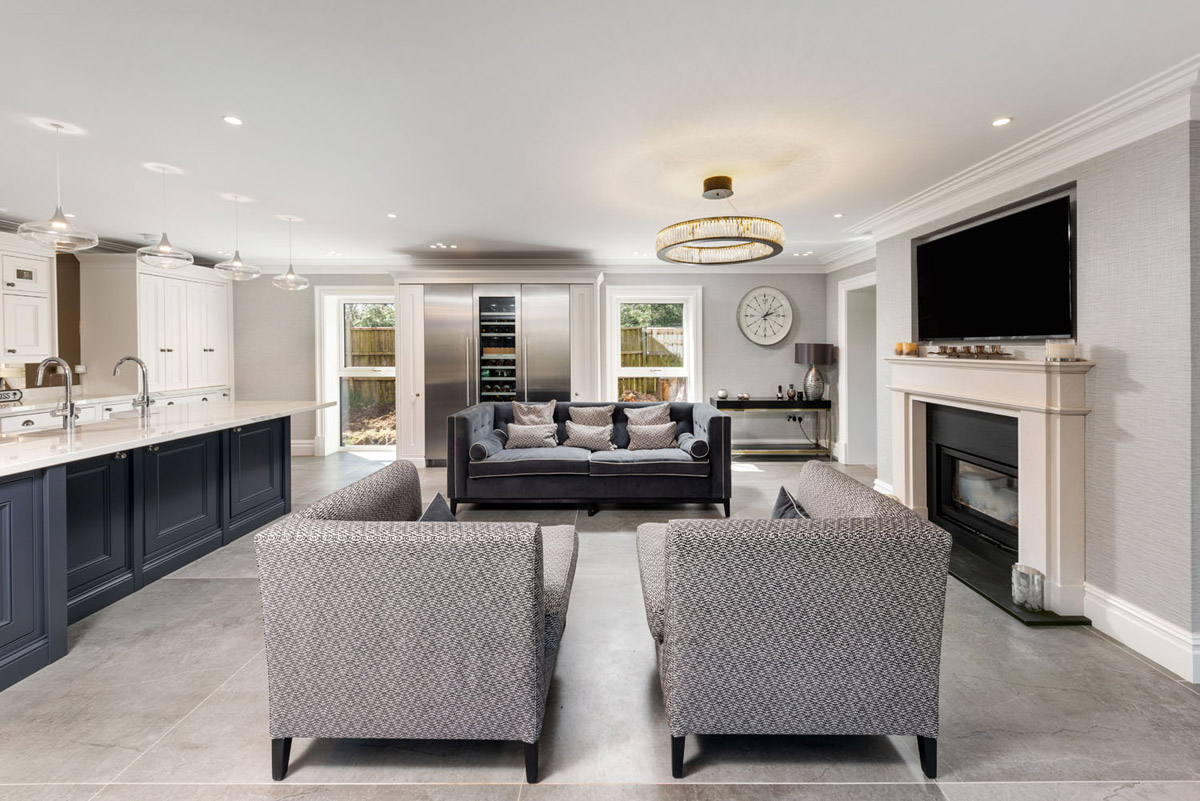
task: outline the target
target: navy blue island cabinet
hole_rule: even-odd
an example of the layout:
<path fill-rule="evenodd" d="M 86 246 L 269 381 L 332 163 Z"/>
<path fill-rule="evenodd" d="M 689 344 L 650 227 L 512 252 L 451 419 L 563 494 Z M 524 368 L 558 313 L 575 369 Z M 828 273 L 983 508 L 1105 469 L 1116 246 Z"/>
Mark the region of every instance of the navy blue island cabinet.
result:
<path fill-rule="evenodd" d="M 286 416 L 91 457 L 0 479 L 0 691 L 67 653 L 67 624 L 88 616 L 155 580 L 291 511 L 290 460 L 290 417 Z"/>

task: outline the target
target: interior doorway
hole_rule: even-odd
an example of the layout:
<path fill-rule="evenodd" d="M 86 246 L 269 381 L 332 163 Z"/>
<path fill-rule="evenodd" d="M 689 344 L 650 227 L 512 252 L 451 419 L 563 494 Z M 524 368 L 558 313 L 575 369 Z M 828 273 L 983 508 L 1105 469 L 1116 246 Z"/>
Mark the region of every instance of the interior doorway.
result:
<path fill-rule="evenodd" d="M 838 433 L 839 459 L 846 464 L 877 465 L 877 395 L 876 288 L 875 273 L 839 281 L 839 314 Z"/>

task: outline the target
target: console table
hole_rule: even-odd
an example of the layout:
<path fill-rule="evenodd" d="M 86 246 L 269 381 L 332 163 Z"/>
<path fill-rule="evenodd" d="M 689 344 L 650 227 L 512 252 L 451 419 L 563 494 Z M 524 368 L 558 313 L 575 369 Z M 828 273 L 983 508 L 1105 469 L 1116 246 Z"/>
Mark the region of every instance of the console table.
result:
<path fill-rule="evenodd" d="M 828 442 L 829 420 L 832 404 L 829 400 L 808 401 L 804 400 L 751 399 L 747 400 L 710 398 L 710 404 L 723 411 L 758 412 L 790 412 L 798 418 L 803 413 L 813 413 L 815 420 L 815 443 L 795 445 L 756 445 L 744 444 L 740 446 L 734 441 L 731 449 L 732 455 L 792 455 L 831 456 L 831 452 Z M 824 419 L 824 430 L 826 434 L 826 445 L 821 445 L 822 415 Z"/>

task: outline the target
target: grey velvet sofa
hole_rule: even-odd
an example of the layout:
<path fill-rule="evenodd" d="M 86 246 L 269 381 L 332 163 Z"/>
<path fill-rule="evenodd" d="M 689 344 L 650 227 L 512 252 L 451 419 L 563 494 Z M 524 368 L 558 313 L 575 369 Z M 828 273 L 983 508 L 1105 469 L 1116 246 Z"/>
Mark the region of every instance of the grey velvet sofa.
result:
<path fill-rule="evenodd" d="M 547 695 L 566 618 L 577 555 L 577 536 L 572 526 L 541 527 L 532 523 L 420 523 L 421 495 L 417 470 L 408 462 L 396 462 L 263 530 L 255 538 L 266 641 L 273 776 L 278 781 L 286 776 L 292 737 L 519 740 L 524 743 L 527 780 L 537 782 L 538 749 Z"/>
<path fill-rule="evenodd" d="M 478 460 L 472 460 L 469 449 L 497 429 L 504 430 L 513 419 L 512 403 L 482 403 L 463 410 L 448 418 L 447 496 L 452 508 L 463 502 L 504 503 L 569 503 L 585 505 L 593 515 L 601 502 L 669 502 L 720 503 L 728 517 L 731 487 L 730 417 L 707 403 L 670 403 L 670 418 L 676 423 L 678 435 L 690 434 L 708 443 L 708 454 L 696 459 L 680 448 L 630 451 L 625 408 L 653 405 L 642 403 L 615 403 L 613 441 L 618 450 L 592 453 L 584 449 L 563 447 L 503 450 Z M 557 403 L 555 411 L 559 443 L 567 441 L 565 425 L 571 406 L 607 406 L 603 403 Z"/>
<path fill-rule="evenodd" d="M 637 536 L 638 557 L 648 624 L 657 649 L 660 679 L 672 740 L 672 774 L 682 778 L 685 737 L 689 734 L 916 735 L 924 773 L 936 777 L 936 744 L 939 731 L 939 670 L 950 535 L 898 503 L 815 460 L 802 468 L 796 497 L 811 517 L 791 520 L 681 520 L 639 526 Z"/>

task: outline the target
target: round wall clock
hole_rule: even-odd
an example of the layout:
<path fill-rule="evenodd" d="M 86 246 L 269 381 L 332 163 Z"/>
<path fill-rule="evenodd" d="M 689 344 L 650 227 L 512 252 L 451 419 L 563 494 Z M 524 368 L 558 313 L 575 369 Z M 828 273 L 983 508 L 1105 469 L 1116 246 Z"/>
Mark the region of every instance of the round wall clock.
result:
<path fill-rule="evenodd" d="M 737 308 L 738 323 L 743 334 L 753 343 L 765 346 L 777 343 L 786 337 L 790 330 L 793 320 L 793 312 L 790 302 L 784 293 L 778 289 L 767 286 L 760 286 L 748 292 L 741 300 Z"/>

